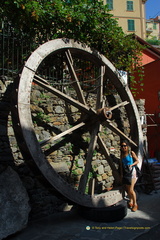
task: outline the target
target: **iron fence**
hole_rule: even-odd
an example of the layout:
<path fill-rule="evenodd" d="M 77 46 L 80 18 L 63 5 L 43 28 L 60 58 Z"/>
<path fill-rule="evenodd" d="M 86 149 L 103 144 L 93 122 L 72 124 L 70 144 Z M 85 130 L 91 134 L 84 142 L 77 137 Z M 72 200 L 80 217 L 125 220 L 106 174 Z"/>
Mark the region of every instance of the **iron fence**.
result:
<path fill-rule="evenodd" d="M 23 66 L 24 62 L 36 46 L 35 47 L 35 43 L 30 42 L 29 36 L 23 34 L 16 33 L 16 32 L 9 22 L 5 21 L 2 21 L 2 25 L 0 29 L 0 47 L 1 51 L 0 58 L 0 75 L 7 76 L 13 76 L 18 73 Z"/>

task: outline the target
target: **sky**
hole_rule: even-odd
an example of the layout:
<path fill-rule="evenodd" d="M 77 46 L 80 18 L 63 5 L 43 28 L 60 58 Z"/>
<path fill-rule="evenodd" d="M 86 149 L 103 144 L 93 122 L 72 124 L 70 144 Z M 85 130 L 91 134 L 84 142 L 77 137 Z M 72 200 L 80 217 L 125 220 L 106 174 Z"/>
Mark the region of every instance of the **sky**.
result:
<path fill-rule="evenodd" d="M 146 5 L 145 3 L 146 9 L 146 19 L 153 18 L 157 16 L 160 16 L 160 0 L 147 0 Z"/>

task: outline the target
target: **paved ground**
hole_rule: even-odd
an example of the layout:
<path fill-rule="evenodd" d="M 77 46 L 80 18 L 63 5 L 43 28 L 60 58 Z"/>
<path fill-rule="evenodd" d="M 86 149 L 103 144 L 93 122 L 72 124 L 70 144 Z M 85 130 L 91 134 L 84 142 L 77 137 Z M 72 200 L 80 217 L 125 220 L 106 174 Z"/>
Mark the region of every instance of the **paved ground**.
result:
<path fill-rule="evenodd" d="M 137 212 L 133 212 L 129 209 L 126 217 L 122 220 L 117 222 L 111 223 L 103 223 L 90 221 L 85 219 L 78 215 L 75 209 L 69 211 L 57 213 L 51 216 L 47 217 L 41 219 L 36 221 L 30 222 L 27 228 L 13 236 L 7 238 L 7 240 L 106 240 L 117 240 L 121 239 L 126 240 L 146 240 L 159 239 L 160 235 L 160 190 L 156 193 L 152 193 L 151 195 L 143 194 L 139 194 L 139 209 Z"/>

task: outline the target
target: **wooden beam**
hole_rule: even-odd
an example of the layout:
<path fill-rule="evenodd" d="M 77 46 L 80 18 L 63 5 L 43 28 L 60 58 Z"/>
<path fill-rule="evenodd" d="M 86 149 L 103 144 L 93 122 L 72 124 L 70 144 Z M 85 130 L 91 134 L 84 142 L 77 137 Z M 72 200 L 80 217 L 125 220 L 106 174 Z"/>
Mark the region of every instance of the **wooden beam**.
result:
<path fill-rule="evenodd" d="M 86 123 L 82 122 L 73 127 L 69 129 L 68 129 L 65 131 L 55 136 L 48 139 L 44 140 L 40 142 L 40 145 L 43 146 L 49 143 L 50 142 L 56 141 L 57 140 L 67 135 L 76 130 L 85 125 L 85 124 Z"/>
<path fill-rule="evenodd" d="M 71 54 L 69 50 L 68 50 L 65 52 L 67 65 L 70 73 L 71 77 L 74 81 L 72 84 L 77 94 L 77 95 L 79 102 L 84 104 L 85 106 L 86 104 L 86 102 L 84 97 L 83 92 L 82 90 L 78 79 L 73 66 L 73 60 Z"/>
<path fill-rule="evenodd" d="M 126 139 L 133 145 L 137 147 L 137 144 L 134 142 L 126 135 L 120 130 L 112 124 L 110 120 L 107 120 L 102 123 L 102 124 L 109 128 L 111 130 L 119 136 L 124 138 L 125 139 Z"/>
<path fill-rule="evenodd" d="M 108 109 L 111 111 L 115 110 L 115 109 L 126 105 L 130 103 L 126 101 L 123 102 L 118 104 Z"/>
<path fill-rule="evenodd" d="M 49 85 L 48 85 L 42 81 L 38 79 L 34 78 L 34 82 L 38 84 L 40 86 L 52 93 L 58 97 L 59 97 L 65 101 L 69 103 L 79 109 L 83 112 L 87 113 L 87 114 L 91 113 L 91 112 L 96 114 L 95 112 L 85 105 L 74 99 L 53 87 Z"/>
<path fill-rule="evenodd" d="M 120 183 L 120 176 L 115 166 L 108 150 L 104 142 L 100 136 L 99 134 L 98 137 L 97 142 L 105 157 L 108 163 L 112 170 L 113 177 L 115 178 L 116 183 Z"/>
<path fill-rule="evenodd" d="M 85 191 L 88 179 L 88 176 L 91 169 L 91 165 L 94 149 L 95 151 L 95 147 L 97 142 L 98 133 L 99 129 L 99 122 L 92 131 L 91 136 L 91 141 L 90 141 L 87 155 L 86 160 L 85 169 L 83 175 L 81 177 L 79 184 L 79 188 L 78 190 L 83 193 L 85 193 Z"/>

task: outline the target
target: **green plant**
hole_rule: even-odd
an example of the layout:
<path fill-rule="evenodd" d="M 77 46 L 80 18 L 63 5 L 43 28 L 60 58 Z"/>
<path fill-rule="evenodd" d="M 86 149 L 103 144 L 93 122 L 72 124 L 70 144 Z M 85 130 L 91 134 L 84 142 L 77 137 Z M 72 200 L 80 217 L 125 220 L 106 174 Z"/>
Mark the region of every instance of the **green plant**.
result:
<path fill-rule="evenodd" d="M 77 174 L 76 169 L 74 169 L 73 171 L 72 169 L 72 174 L 76 176 L 78 176 L 78 172 Z"/>
<path fill-rule="evenodd" d="M 152 45 L 160 45 L 160 40 L 154 39 L 146 39 L 146 43 L 147 42 Z"/>
<path fill-rule="evenodd" d="M 97 150 L 94 150 L 93 152 L 93 156 L 96 156 L 97 152 Z"/>
<path fill-rule="evenodd" d="M 44 147 L 46 149 L 44 150 L 50 149 L 51 146 L 49 144 Z"/>
<path fill-rule="evenodd" d="M 50 97 L 50 96 L 44 93 L 41 93 L 40 96 L 40 98 L 49 99 Z"/>
<path fill-rule="evenodd" d="M 88 179 L 93 178 L 93 172 L 89 172 Z"/>
<path fill-rule="evenodd" d="M 38 100 L 34 100 L 34 103 L 37 105 L 42 104 L 43 101 L 39 99 Z"/>
<path fill-rule="evenodd" d="M 118 69 L 124 70 L 130 73 L 134 72 L 136 68 L 141 66 L 141 57 L 142 47 L 132 35 L 125 35 L 121 27 L 118 26 L 117 20 L 112 17 L 107 7 L 102 0 L 98 1 L 82 0 L 62 1 L 64 0 L 13 0 L 0 0 L 0 13 L 1 21 L 5 19 L 11 24 L 14 29 L 16 37 L 20 39 L 23 38 L 29 42 L 33 42 L 32 50 L 39 45 L 51 39 L 60 38 L 72 38 L 85 44 L 89 45 L 92 49 L 96 49 L 107 57 L 116 67 Z M 132 76 L 131 81 L 135 79 Z"/>
<path fill-rule="evenodd" d="M 39 121 L 51 122 L 50 121 L 50 117 L 42 112 L 40 112 L 36 113 L 36 116 L 34 117 L 34 121 L 35 123 Z"/>
<path fill-rule="evenodd" d="M 71 145 L 67 146 L 68 151 L 72 152 L 73 144 L 69 144 Z M 68 144 L 67 143 L 67 145 L 68 145 Z"/>

